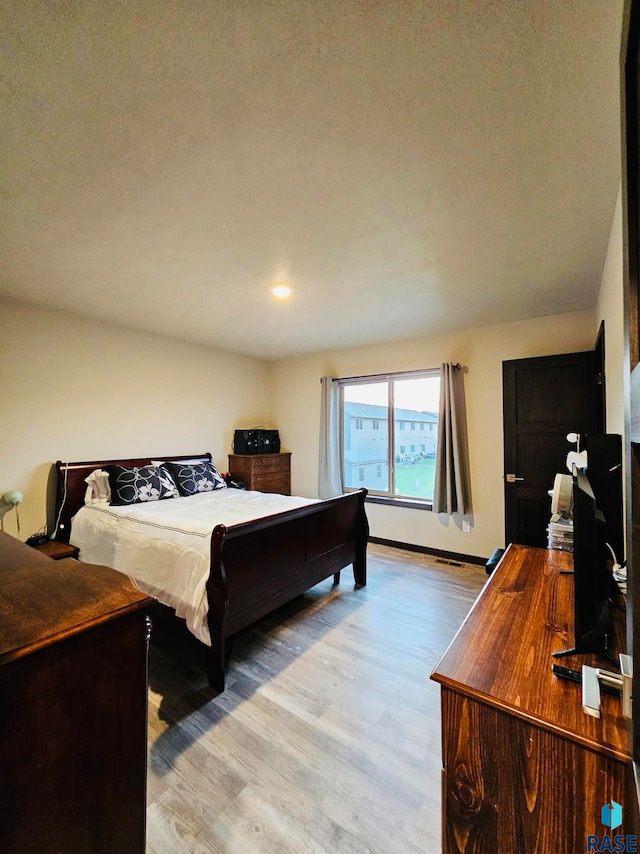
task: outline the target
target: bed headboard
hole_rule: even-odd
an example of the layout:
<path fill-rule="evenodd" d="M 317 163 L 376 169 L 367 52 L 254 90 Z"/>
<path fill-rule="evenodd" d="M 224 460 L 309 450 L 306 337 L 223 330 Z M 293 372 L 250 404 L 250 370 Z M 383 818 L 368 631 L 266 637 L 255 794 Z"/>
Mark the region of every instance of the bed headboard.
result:
<path fill-rule="evenodd" d="M 55 465 L 56 475 L 56 497 L 55 508 L 56 540 L 68 542 L 70 534 L 71 519 L 83 505 L 87 486 L 84 479 L 93 471 L 112 464 L 130 467 L 149 465 L 152 460 L 199 460 L 211 462 L 211 453 L 202 454 L 174 455 L 156 455 L 149 457 L 132 459 L 100 460 L 76 462 L 69 462 L 57 461 Z"/>

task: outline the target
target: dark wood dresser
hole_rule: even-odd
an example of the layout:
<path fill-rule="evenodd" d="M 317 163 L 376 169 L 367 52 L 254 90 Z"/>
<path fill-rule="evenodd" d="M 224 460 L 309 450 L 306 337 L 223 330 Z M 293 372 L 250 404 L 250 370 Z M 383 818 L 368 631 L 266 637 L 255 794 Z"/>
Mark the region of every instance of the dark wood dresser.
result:
<path fill-rule="evenodd" d="M 54 854 L 145 854 L 147 707 L 147 622 L 145 611 L 154 601 L 136 589 L 126 576 L 111 569 L 66 559 L 55 560 L 0 532 L 0 784 L 0 848 L 4 854 Z"/>
<path fill-rule="evenodd" d="M 252 455 L 229 455 L 229 470 L 234 478 L 247 484 L 247 489 L 289 495 L 291 494 L 291 476 L 290 463 L 291 453 Z"/>
<path fill-rule="evenodd" d="M 563 571 L 572 569 L 572 554 L 511 544 L 431 677 L 441 684 L 443 773 L 443 851 L 447 854 L 517 854 L 573 854 L 587 850 L 587 835 L 603 835 L 610 831 L 601 822 L 601 808 L 612 800 L 623 806 L 623 823 L 614 834 L 637 834 L 639 829 L 631 759 L 631 722 L 623 717 L 619 698 L 602 694 L 602 716 L 599 720 L 583 713 L 581 685 L 557 678 L 552 672 L 552 652 L 571 647 L 573 638 L 573 577 Z M 579 670 L 583 663 L 608 668 L 607 663 L 591 654 L 560 659 L 561 664 Z M 624 612 L 617 607 L 616 651 L 624 651 Z"/>

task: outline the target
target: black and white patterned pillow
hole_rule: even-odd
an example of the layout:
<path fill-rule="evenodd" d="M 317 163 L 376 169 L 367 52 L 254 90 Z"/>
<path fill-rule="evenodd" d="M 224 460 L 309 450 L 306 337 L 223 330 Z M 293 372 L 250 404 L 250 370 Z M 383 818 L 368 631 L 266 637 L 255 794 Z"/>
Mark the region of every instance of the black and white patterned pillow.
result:
<path fill-rule="evenodd" d="M 170 472 L 162 467 L 153 466 L 127 467 L 116 465 L 110 465 L 105 468 L 108 473 L 112 505 L 124 505 L 179 497 L 179 492 Z"/>
<path fill-rule="evenodd" d="M 168 462 L 163 465 L 171 473 L 181 495 L 186 496 L 226 488 L 226 482 L 222 476 L 211 463 L 206 462 L 193 464 L 183 464 L 179 462 Z"/>

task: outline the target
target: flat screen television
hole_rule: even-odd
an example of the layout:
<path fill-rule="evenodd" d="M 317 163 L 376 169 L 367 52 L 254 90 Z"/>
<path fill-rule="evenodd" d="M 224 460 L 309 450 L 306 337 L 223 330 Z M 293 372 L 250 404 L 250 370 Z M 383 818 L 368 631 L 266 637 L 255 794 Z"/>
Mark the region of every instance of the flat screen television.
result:
<path fill-rule="evenodd" d="M 552 653 L 555 657 L 584 653 L 598 653 L 617 663 L 613 657 L 611 629 L 611 600 L 614 596 L 616 586 L 609 571 L 606 523 L 602 513 L 598 510 L 593 490 L 586 474 L 574 468 L 573 479 L 574 617 L 575 623 L 573 648 Z"/>
<path fill-rule="evenodd" d="M 596 500 L 596 505 L 606 519 L 607 540 L 619 564 L 623 565 L 625 557 L 622 473 L 622 440 L 620 434 L 588 434 L 581 437 L 581 447 L 587 452 L 588 460 L 587 475 Z"/>

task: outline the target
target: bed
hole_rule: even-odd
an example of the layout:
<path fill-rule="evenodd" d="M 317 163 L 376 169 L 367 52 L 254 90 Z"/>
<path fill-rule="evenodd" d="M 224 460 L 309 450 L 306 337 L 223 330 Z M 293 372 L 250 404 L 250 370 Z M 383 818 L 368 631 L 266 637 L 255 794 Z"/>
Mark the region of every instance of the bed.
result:
<path fill-rule="evenodd" d="M 167 522 L 170 504 L 184 521 L 191 497 L 149 502 L 143 507 L 93 507 L 87 496 L 86 478 L 94 471 L 115 467 L 145 467 L 164 458 L 144 458 L 56 463 L 56 538 L 77 545 L 73 537 L 80 541 L 80 559 L 104 563 L 127 574 L 126 560 L 135 565 L 139 557 L 136 544 L 124 546 L 110 557 L 104 544 L 113 542 L 115 529 L 132 528 L 142 518 L 143 531 L 134 537 L 145 555 L 141 561 L 152 565 L 158 555 L 177 547 L 182 565 L 192 555 L 189 572 L 202 562 L 205 548 L 204 577 L 192 598 L 202 589 L 205 625 L 199 633 L 189 629 L 201 642 L 205 650 L 209 683 L 216 691 L 223 692 L 232 636 L 330 576 L 339 584 L 341 569 L 352 564 L 356 588 L 366 586 L 366 554 L 368 527 L 364 504 L 367 491 L 363 489 L 329 500 L 294 499 L 298 504 L 282 511 L 269 502 L 277 497 L 248 492 L 227 488 L 219 491 L 224 503 L 240 508 L 229 517 L 245 521 L 221 523 L 213 515 L 204 540 L 205 497 L 193 495 L 196 521 Z M 165 457 L 175 464 L 201 462 L 211 464 L 210 453 Z M 173 546 L 161 546 L 156 541 L 164 535 L 147 531 L 164 526 L 172 530 Z M 160 603 L 177 611 L 173 595 L 165 595 L 158 585 L 153 594 Z M 163 523 L 157 526 L 150 516 L 152 504 L 162 513 Z M 177 530 L 186 529 L 187 540 L 175 544 Z M 258 514 L 255 518 L 247 518 L 250 510 Z M 108 560 L 90 560 L 95 554 Z M 125 536 L 117 533 L 119 544 Z"/>

